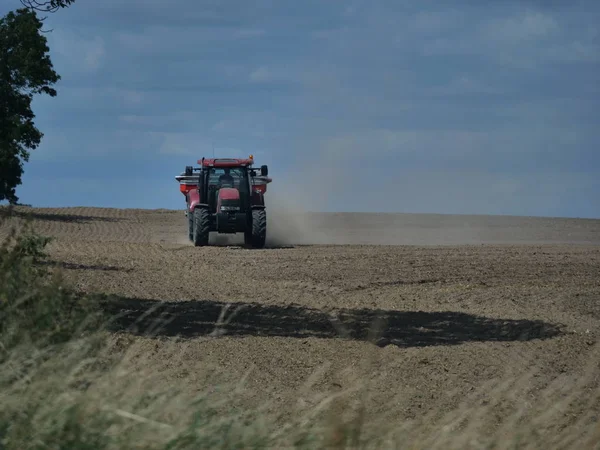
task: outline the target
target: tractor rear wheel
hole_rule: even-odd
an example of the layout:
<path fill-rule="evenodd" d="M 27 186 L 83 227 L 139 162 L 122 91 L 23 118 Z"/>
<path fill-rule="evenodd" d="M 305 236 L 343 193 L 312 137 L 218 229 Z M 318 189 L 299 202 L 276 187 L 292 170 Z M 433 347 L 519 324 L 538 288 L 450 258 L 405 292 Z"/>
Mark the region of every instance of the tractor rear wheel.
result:
<path fill-rule="evenodd" d="M 252 219 L 251 232 L 249 236 L 250 240 L 250 245 L 255 248 L 263 248 L 265 245 L 266 237 L 267 221 L 266 212 L 263 208 L 262 210 L 252 210 Z"/>
<path fill-rule="evenodd" d="M 208 210 L 204 208 L 196 208 L 193 213 L 193 241 L 195 246 L 204 246 L 208 245 L 210 228 L 210 219 Z"/>

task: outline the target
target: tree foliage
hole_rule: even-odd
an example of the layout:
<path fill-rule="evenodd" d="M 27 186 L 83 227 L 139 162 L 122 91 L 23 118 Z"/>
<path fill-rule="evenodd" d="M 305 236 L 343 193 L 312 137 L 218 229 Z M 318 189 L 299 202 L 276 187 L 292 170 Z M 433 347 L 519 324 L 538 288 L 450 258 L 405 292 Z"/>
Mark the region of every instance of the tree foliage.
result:
<path fill-rule="evenodd" d="M 44 134 L 33 124 L 35 116 L 31 108 L 33 96 L 37 94 L 45 94 L 54 97 L 57 91 L 51 87 L 61 78 L 53 68 L 46 39 L 41 30 L 43 24 L 33 9 L 22 8 L 8 14 L 0 19 L 0 201 L 7 200 L 12 204 L 17 203 L 16 188 L 20 184 L 23 171 L 23 162 L 29 161 L 30 151 L 37 148 Z"/>
<path fill-rule="evenodd" d="M 27 8 L 33 11 L 48 12 L 52 13 L 56 11 L 61 8 L 66 8 L 76 1 L 74 0 L 46 0 L 42 1 L 34 0 L 20 0 L 22 5 Z"/>

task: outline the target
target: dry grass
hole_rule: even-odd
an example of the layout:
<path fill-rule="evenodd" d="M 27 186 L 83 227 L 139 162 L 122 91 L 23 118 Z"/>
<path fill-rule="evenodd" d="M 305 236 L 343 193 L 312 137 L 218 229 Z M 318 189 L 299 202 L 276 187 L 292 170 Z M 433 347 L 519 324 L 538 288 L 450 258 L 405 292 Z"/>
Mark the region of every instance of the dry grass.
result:
<path fill-rule="evenodd" d="M 299 407 L 294 420 L 282 421 L 277 415 L 259 410 L 244 410 L 236 407 L 236 398 L 245 388 L 242 379 L 238 385 L 222 385 L 193 396 L 179 384 L 166 385 L 157 381 L 161 367 L 142 373 L 131 370 L 130 360 L 140 358 L 141 347 L 135 342 L 125 343 L 125 338 L 106 336 L 100 348 L 97 336 L 68 342 L 53 350 L 51 358 L 44 358 L 44 349 L 16 348 L 0 368 L 2 416 L 5 449 L 51 448 L 143 449 L 242 448 L 317 448 L 518 449 L 563 448 L 592 449 L 600 447 L 600 430 L 597 413 L 600 402 L 598 386 L 598 358 L 592 359 L 582 378 L 559 379 L 534 396 L 531 387 L 535 371 L 523 377 L 500 379 L 476 389 L 458 409 L 442 417 L 424 417 L 394 427 L 382 417 L 363 417 L 359 392 L 368 395 L 368 384 L 356 379 L 347 389 L 310 399 L 311 408 Z M 500 422 L 495 434 L 482 433 L 484 423 L 491 420 Z M 575 404 L 583 412 L 574 421 L 565 416 Z M 513 409 L 497 411 L 500 400 L 511 399 Z M 542 399 L 532 403 L 531 398 Z"/>

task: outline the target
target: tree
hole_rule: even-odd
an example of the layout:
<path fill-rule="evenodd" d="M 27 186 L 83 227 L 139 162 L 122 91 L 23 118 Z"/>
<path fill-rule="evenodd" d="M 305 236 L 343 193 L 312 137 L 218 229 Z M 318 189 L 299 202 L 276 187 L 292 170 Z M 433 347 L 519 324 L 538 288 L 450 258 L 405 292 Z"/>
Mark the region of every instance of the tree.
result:
<path fill-rule="evenodd" d="M 56 11 L 61 8 L 66 8 L 76 1 L 74 0 L 46 0 L 42 1 L 34 0 L 20 0 L 22 5 L 32 11 L 48 12 L 52 13 Z"/>
<path fill-rule="evenodd" d="M 33 120 L 35 116 L 31 108 L 32 97 L 37 94 L 45 94 L 52 97 L 56 96 L 56 90 L 51 87 L 60 80 L 60 76 L 54 71 L 52 62 L 48 54 L 49 50 L 46 39 L 41 30 L 43 24 L 33 9 L 23 8 L 9 13 L 0 20 L 0 201 L 7 200 L 12 204 L 17 203 L 16 188 L 20 184 L 23 171 L 23 163 L 29 160 L 29 151 L 37 148 L 44 134 L 36 128 Z M 70 2 L 74 0 L 64 0 Z"/>

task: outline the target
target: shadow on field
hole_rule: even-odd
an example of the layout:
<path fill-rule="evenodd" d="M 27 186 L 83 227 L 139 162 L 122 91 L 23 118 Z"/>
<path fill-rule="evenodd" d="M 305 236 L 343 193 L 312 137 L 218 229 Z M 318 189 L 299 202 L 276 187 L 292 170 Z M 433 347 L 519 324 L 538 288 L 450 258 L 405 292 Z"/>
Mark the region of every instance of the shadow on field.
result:
<path fill-rule="evenodd" d="M 437 345 L 455 345 L 467 342 L 486 341 L 521 341 L 552 338 L 560 334 L 560 327 L 540 321 L 496 319 L 456 312 L 410 312 L 364 309 L 338 310 L 336 317 L 321 310 L 298 306 L 263 305 L 254 303 L 238 303 L 228 304 L 209 300 L 170 302 L 142 299 L 112 297 L 105 300 L 106 312 L 115 316 L 111 325 L 113 331 L 122 331 L 140 335 L 193 337 L 202 336 L 272 336 L 302 338 L 341 338 L 364 341 L 372 339 L 371 332 L 376 321 L 381 320 L 380 332 L 373 341 L 380 346 L 391 344 L 403 347 L 415 347 Z"/>

